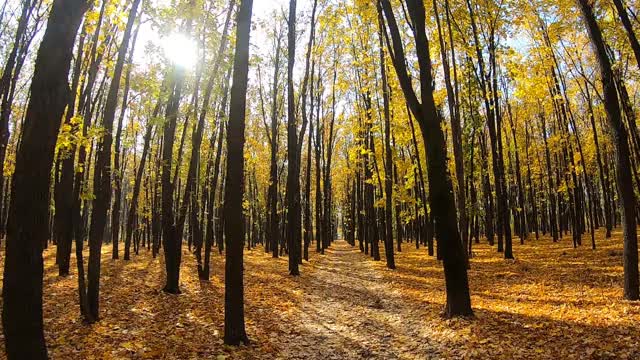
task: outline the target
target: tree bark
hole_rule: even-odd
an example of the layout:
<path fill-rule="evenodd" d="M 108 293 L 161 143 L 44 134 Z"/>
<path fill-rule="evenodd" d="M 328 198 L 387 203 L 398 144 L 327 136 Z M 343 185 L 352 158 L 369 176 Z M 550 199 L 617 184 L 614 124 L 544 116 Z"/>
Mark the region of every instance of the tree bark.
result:
<path fill-rule="evenodd" d="M 174 63 L 171 76 L 170 94 L 165 114 L 165 122 L 163 134 L 162 161 L 162 172 L 161 176 L 162 190 L 162 239 L 165 258 L 166 282 L 163 291 L 172 294 L 181 294 L 179 283 L 182 246 L 182 238 L 179 236 L 174 214 L 174 196 L 176 182 L 172 181 L 173 157 L 177 119 L 185 80 L 185 69 Z M 192 18 L 186 20 L 186 33 L 190 33 L 192 26 Z M 194 0 L 190 4 L 194 7 Z"/>
<path fill-rule="evenodd" d="M 622 221 L 624 241 L 623 259 L 624 271 L 624 298 L 630 300 L 640 300 L 640 283 L 638 265 L 638 254 L 637 233 L 635 213 L 636 209 L 636 202 L 631 171 L 631 166 L 629 158 L 630 154 L 627 131 L 623 124 L 618 96 L 615 85 L 615 79 L 602 34 L 595 17 L 591 3 L 587 0 L 578 0 L 578 4 L 581 10 L 583 19 L 591 40 L 592 45 L 600 67 L 600 73 L 603 85 L 604 103 L 605 109 L 616 147 L 617 186 L 621 202 Z"/>
<path fill-rule="evenodd" d="M 291 276 L 299 276 L 299 248 L 301 224 L 300 184 L 299 179 L 300 167 L 298 155 L 298 141 L 297 124 L 295 110 L 295 98 L 293 78 L 293 73 L 295 64 L 296 22 L 296 0 L 290 0 L 289 4 L 288 33 L 288 51 L 287 94 L 288 98 L 287 102 L 288 118 L 287 126 L 288 162 L 288 169 L 286 190 L 287 202 L 287 243 L 289 254 L 289 272 Z"/>
<path fill-rule="evenodd" d="M 3 283 L 3 303 L 2 318 L 6 352 L 9 359 L 47 359 L 47 351 L 44 337 L 42 301 L 43 289 L 43 262 L 42 251 L 48 235 L 49 194 L 55 145 L 64 109 L 68 103 L 70 93 L 68 78 L 74 43 L 81 20 L 88 7 L 86 0 L 54 0 L 47 25 L 35 62 L 35 68 L 31 86 L 31 94 L 24 123 L 20 148 L 17 154 L 8 224 Z"/>
<path fill-rule="evenodd" d="M 133 64 L 133 58 L 140 27 L 139 23 L 133 36 L 131 48 L 129 51 L 129 57 L 127 61 L 128 67 L 125 79 L 125 84 L 119 118 L 118 127 L 116 133 L 114 151 L 114 164 L 113 181 L 115 194 L 111 212 L 112 216 L 112 242 L 113 246 L 112 251 L 112 259 L 119 259 L 120 221 L 121 216 L 120 211 L 123 200 L 122 197 L 122 179 L 124 174 L 125 168 L 120 166 L 121 158 L 121 145 L 124 120 L 128 104 L 131 76 Z M 136 17 L 136 14 L 132 13 L 130 16 Z"/>
<path fill-rule="evenodd" d="M 112 191 L 111 186 L 111 159 L 112 135 L 121 77 L 127 53 L 128 45 L 139 5 L 142 0 L 134 0 L 129 13 L 129 17 L 118 54 L 112 80 L 107 97 L 102 125 L 104 133 L 97 150 L 93 183 L 95 198 L 93 202 L 89 235 L 89 245 L 90 249 L 88 273 L 88 298 L 90 321 L 97 321 L 99 317 L 99 287 L 100 273 L 101 251 L 105 229 L 108 209 L 110 205 Z"/>
<path fill-rule="evenodd" d="M 633 24 L 631 22 L 624 3 L 623 0 L 612 0 L 616 8 L 621 21 L 627 35 L 636 60 L 638 66 L 640 67 L 640 44 L 633 28 Z"/>
<path fill-rule="evenodd" d="M 243 242 L 245 234 L 243 209 L 244 175 L 244 155 L 246 100 L 249 58 L 249 49 L 253 0 L 241 0 L 237 20 L 237 24 L 233 79 L 233 84 L 231 89 L 230 110 L 227 141 L 227 172 L 225 189 L 224 212 L 225 221 L 224 230 L 227 247 L 225 270 L 225 309 L 224 344 L 231 345 L 248 344 L 249 340 L 245 330 L 244 317 L 243 260 Z"/>
<path fill-rule="evenodd" d="M 425 24 L 425 9 L 422 0 L 407 1 L 406 5 L 415 30 L 416 53 L 418 58 L 420 77 L 420 101 L 417 96 L 406 68 L 404 49 L 399 29 L 389 0 L 380 0 L 392 38 L 388 45 L 401 86 L 409 107 L 419 122 L 428 156 L 428 174 L 430 189 L 430 202 L 435 222 L 436 235 L 439 240 L 439 249 L 441 249 L 444 266 L 447 301 L 445 316 L 450 317 L 472 315 L 465 256 L 458 228 L 455 204 L 453 196 L 453 186 L 447 168 L 446 144 L 441 124 L 442 119 L 437 112 L 432 87 L 431 62 Z"/>
<path fill-rule="evenodd" d="M 382 82 L 384 117 L 385 165 L 385 228 L 386 233 L 385 240 L 385 255 L 388 269 L 395 269 L 393 230 L 393 222 L 392 218 L 393 208 L 393 159 L 391 145 L 391 128 L 390 99 L 387 76 L 385 51 L 382 36 L 384 30 L 383 25 L 382 12 L 378 8 L 380 65 Z"/>

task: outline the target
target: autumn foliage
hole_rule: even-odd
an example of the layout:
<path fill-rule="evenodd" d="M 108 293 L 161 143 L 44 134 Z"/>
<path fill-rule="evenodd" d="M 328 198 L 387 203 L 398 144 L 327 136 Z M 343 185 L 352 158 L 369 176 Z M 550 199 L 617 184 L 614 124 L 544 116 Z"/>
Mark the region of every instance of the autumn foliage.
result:
<path fill-rule="evenodd" d="M 640 285 L 637 232 L 640 209 L 640 132 L 638 118 L 640 81 L 639 2 L 635 0 L 215 0 L 7 0 L 0 4 L 0 257 L 2 268 L 2 357 L 13 359 L 430 359 L 640 359 Z"/>

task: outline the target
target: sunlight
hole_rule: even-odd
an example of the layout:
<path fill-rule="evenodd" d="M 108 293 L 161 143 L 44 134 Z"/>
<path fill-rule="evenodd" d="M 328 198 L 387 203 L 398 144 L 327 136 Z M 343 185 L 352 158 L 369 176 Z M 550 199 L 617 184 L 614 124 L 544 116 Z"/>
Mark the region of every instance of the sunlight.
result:
<path fill-rule="evenodd" d="M 195 66 L 198 60 L 198 47 L 194 40 L 181 33 L 173 33 L 162 39 L 161 42 L 165 55 L 171 62 L 178 66 L 185 68 L 191 68 Z"/>

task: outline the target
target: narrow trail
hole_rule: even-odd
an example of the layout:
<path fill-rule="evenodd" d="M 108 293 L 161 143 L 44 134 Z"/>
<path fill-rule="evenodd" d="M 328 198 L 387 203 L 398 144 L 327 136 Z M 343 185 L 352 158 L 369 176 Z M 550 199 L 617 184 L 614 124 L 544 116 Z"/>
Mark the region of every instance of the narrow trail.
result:
<path fill-rule="evenodd" d="M 303 301 L 298 320 L 295 325 L 297 338 L 288 339 L 281 353 L 282 358 L 295 359 L 422 359 L 436 357 L 435 349 L 430 346 L 430 340 L 419 333 L 419 316 L 413 304 L 407 304 L 401 297 L 400 291 L 394 288 L 394 283 L 388 279 L 392 273 L 384 267 L 384 260 L 376 263 L 356 247 L 352 247 L 344 241 L 337 241 L 321 259 L 311 265 L 308 274 L 300 284 L 304 294 Z"/>

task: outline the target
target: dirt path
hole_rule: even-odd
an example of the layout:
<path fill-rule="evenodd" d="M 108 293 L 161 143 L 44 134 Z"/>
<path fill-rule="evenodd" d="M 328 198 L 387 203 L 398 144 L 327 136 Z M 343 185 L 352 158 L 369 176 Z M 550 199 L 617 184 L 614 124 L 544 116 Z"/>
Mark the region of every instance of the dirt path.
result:
<path fill-rule="evenodd" d="M 418 313 L 403 301 L 394 289 L 393 283 L 387 281 L 387 271 L 358 250 L 342 240 L 334 244 L 323 257 L 312 265 L 301 284 L 304 294 L 300 317 L 292 326 L 297 327 L 296 333 L 287 341 L 281 354 L 282 358 L 305 359 L 360 359 L 364 358 L 387 359 L 421 359 L 436 357 L 429 340 L 419 334 Z"/>

